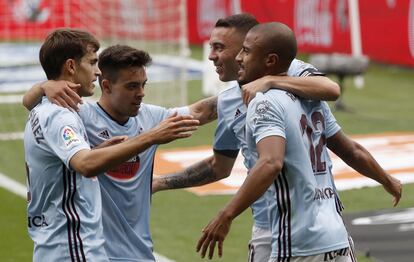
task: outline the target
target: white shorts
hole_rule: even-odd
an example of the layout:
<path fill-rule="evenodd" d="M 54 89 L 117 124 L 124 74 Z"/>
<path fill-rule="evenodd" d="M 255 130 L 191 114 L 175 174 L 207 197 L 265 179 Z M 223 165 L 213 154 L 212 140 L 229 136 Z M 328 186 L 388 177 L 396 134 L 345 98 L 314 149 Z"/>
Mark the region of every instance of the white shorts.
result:
<path fill-rule="evenodd" d="M 273 258 L 269 259 L 269 262 L 282 262 L 286 261 L 293 262 L 356 262 L 356 259 L 352 250 L 352 248 L 345 248 L 337 250 L 328 252 L 321 254 L 309 256 L 294 257 L 286 258 Z"/>
<path fill-rule="evenodd" d="M 271 251 L 271 237 L 272 237 L 270 229 L 265 229 L 258 227 L 254 225 L 252 229 L 252 237 L 250 241 L 248 246 L 249 250 L 248 257 L 248 262 L 268 262 L 270 257 Z"/>

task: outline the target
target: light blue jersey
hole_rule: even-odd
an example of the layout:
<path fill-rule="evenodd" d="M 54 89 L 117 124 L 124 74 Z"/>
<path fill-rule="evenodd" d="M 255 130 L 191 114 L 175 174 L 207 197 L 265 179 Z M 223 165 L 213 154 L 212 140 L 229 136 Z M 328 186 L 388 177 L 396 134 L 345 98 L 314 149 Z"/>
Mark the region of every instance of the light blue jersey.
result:
<path fill-rule="evenodd" d="M 101 196 L 98 178 L 87 178 L 70 169 L 69 164 L 71 157 L 81 150 L 90 149 L 84 125 L 77 114 L 52 104 L 45 97 L 31 112 L 25 128 L 24 138 L 25 156 L 27 168 L 28 200 L 28 232 L 34 243 L 33 261 L 108 261 L 104 248 L 104 240 L 102 231 L 101 210 Z"/>
<path fill-rule="evenodd" d="M 326 102 L 312 101 L 301 99 L 285 91 L 273 89 L 264 94 L 258 93 L 249 106 L 246 123 L 246 137 L 251 158 L 249 165 L 254 165 L 258 157 L 256 145 L 261 139 L 271 136 L 279 136 L 285 138 L 285 152 L 283 169 L 269 190 L 272 196 L 272 202 L 270 203 L 269 216 L 272 227 L 272 258 L 280 258 L 313 255 L 348 247 L 348 235 L 338 209 L 338 201 L 331 171 L 331 163 L 326 146 L 326 139 L 337 133 L 340 129 Z"/>
<path fill-rule="evenodd" d="M 148 149 L 115 168 L 98 177 L 101 187 L 103 212 L 103 224 L 105 240 L 105 247 L 110 261 L 155 261 L 153 254 L 153 245 L 150 233 L 149 223 L 150 215 L 151 188 L 154 158 L 157 145 L 153 145 Z M 188 107 L 173 109 L 167 109 L 153 105 L 141 104 L 137 117 L 131 117 L 123 126 L 117 123 L 96 103 L 91 104 L 85 103 L 81 108 L 80 115 L 84 122 L 91 145 L 95 146 L 114 136 L 126 135 L 131 138 L 149 130 L 157 125 L 171 114 L 176 111 L 180 114 L 189 114 Z"/>
<path fill-rule="evenodd" d="M 249 171 L 252 167 L 249 163 L 250 154 L 248 152 L 245 140 L 245 123 L 247 108 L 243 102 L 240 87 L 237 85 L 221 92 L 218 96 L 218 102 L 217 106 L 218 116 L 218 125 L 215 134 L 214 146 L 213 147 L 215 151 L 232 156 L 236 157 L 239 150 L 241 149 L 244 160 L 244 164 Z M 265 195 L 256 201 L 251 207 L 252 209 L 254 222 L 256 226 L 265 229 L 270 229 L 267 207 L 266 193 Z M 291 64 L 288 73 L 289 76 L 301 76 L 316 75 L 321 74 L 313 66 L 300 60 L 294 59 Z"/>

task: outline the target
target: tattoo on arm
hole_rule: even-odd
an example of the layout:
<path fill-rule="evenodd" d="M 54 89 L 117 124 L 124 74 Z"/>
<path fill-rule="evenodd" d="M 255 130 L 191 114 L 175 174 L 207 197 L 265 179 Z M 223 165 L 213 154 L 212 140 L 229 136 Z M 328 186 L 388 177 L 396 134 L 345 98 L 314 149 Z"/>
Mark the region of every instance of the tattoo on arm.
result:
<path fill-rule="evenodd" d="M 203 100 L 202 102 L 202 106 L 204 109 L 204 106 L 209 113 L 207 117 L 208 121 L 217 119 L 217 96 L 213 96 Z"/>
<path fill-rule="evenodd" d="M 162 178 L 164 186 L 168 189 L 174 189 L 190 187 L 195 186 L 199 186 L 214 182 L 218 180 L 217 176 L 214 173 L 212 164 L 209 157 L 209 159 L 204 160 L 193 165 L 180 172 L 173 174 L 167 175 L 163 178 Z"/>

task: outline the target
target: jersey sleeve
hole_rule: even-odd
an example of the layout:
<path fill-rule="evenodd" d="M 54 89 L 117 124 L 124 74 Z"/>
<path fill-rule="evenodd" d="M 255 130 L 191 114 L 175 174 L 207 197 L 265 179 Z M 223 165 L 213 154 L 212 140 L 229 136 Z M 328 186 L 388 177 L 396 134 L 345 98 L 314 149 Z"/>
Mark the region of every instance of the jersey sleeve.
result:
<path fill-rule="evenodd" d="M 64 162 L 67 167 L 69 167 L 69 162 L 73 155 L 81 150 L 90 149 L 90 147 L 84 136 L 84 127 L 78 118 L 71 111 L 64 109 L 59 109 L 48 116 L 42 124 L 42 128 L 44 131 L 44 137 L 52 151 Z"/>
<path fill-rule="evenodd" d="M 79 105 L 79 109 L 78 114 L 82 120 L 82 121 L 91 123 L 95 123 L 100 117 L 97 113 L 97 108 L 99 108 L 107 115 L 111 117 L 106 111 L 98 102 L 86 101 L 83 104 Z"/>
<path fill-rule="evenodd" d="M 258 93 L 254 99 L 251 102 L 248 108 L 247 118 L 246 120 L 247 126 L 251 131 L 251 133 L 256 143 L 256 144 L 262 139 L 269 136 L 278 136 L 286 138 L 285 111 L 284 106 L 278 101 L 280 100 L 274 98 L 276 94 L 267 93 L 272 95 L 272 100 L 268 99 L 267 95 L 263 95 L 262 93 Z"/>
<path fill-rule="evenodd" d="M 190 110 L 188 106 L 182 106 L 184 107 L 179 107 L 167 109 L 167 115 L 169 116 L 176 112 L 177 112 L 178 115 L 188 115 L 190 114 Z"/>
<path fill-rule="evenodd" d="M 237 157 L 240 148 L 240 144 L 237 138 L 233 132 L 229 129 L 222 111 L 218 105 L 217 111 L 218 109 L 218 122 L 217 127 L 215 131 L 213 147 L 214 151 L 221 154 L 234 158 Z"/>
<path fill-rule="evenodd" d="M 287 75 L 292 76 L 300 77 L 311 76 L 325 76 L 325 74 L 321 72 L 316 68 L 312 65 L 301 60 L 295 59 L 291 62 Z"/>
<path fill-rule="evenodd" d="M 83 119 L 90 119 L 91 115 L 91 111 L 92 107 L 90 103 L 90 102 L 87 101 L 80 105 L 79 106 L 79 111 L 78 113 L 82 120 Z"/>
<path fill-rule="evenodd" d="M 330 109 L 328 104 L 327 103 L 323 101 L 321 103 L 325 118 L 325 123 L 326 129 L 325 127 L 326 137 L 327 138 L 331 137 L 341 130 L 341 128 L 337 122 Z"/>
<path fill-rule="evenodd" d="M 154 123 L 158 123 L 164 120 L 176 112 L 180 115 L 189 115 L 190 113 L 189 107 L 187 106 L 172 108 L 166 108 L 154 105 L 146 104 L 146 108 L 149 110 L 145 113 L 149 113 L 153 119 Z"/>

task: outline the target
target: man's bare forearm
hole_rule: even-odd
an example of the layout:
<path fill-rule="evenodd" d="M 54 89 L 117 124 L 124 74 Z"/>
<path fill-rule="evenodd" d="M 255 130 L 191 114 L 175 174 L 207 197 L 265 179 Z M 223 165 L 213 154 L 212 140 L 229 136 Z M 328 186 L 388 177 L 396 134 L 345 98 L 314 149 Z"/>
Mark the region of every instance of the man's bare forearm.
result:
<path fill-rule="evenodd" d="M 190 105 L 190 114 L 194 116 L 195 118 L 199 120 L 201 125 L 208 123 L 216 119 L 217 119 L 217 96 L 213 96 L 201 100 L 194 103 L 194 104 Z"/>
<path fill-rule="evenodd" d="M 384 170 L 367 150 L 362 146 L 356 142 L 350 139 L 341 131 L 340 131 L 332 137 L 328 138 L 327 143 L 329 149 L 344 161 L 347 165 L 351 167 L 361 174 L 374 180 L 382 184 L 386 182 L 387 178 L 387 174 Z"/>
<path fill-rule="evenodd" d="M 338 84 L 324 76 L 298 77 L 285 76 L 277 75 L 279 76 L 268 75 L 263 77 L 242 86 L 243 94 L 243 100 L 245 104 L 248 104 L 252 98 L 254 98 L 257 92 L 265 92 L 272 88 L 283 89 L 306 99 L 330 101 L 336 100 L 340 94 L 340 88 Z"/>
<path fill-rule="evenodd" d="M 156 178 L 154 178 L 153 185 L 153 192 L 161 191 L 162 190 L 175 189 L 191 187 L 195 186 L 199 186 L 211 183 L 221 179 L 221 177 L 218 177 L 213 171 L 213 167 L 212 163 L 213 157 L 209 157 L 179 172 L 166 175 Z"/>
<path fill-rule="evenodd" d="M 276 86 L 282 88 L 299 96 L 303 97 L 307 99 L 317 100 L 334 101 L 339 97 L 340 93 L 340 88 L 338 84 L 328 78 L 324 76 L 312 76 L 310 77 L 289 77 L 279 78 L 275 79 Z"/>
<path fill-rule="evenodd" d="M 26 94 L 23 97 L 22 103 L 25 108 L 29 110 L 33 109 L 37 104 L 41 102 L 42 97 L 44 94 L 44 92 L 41 86 L 44 82 L 40 83 L 35 84 L 28 92 L 27 90 Z"/>

